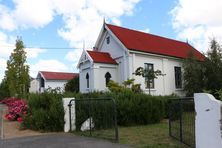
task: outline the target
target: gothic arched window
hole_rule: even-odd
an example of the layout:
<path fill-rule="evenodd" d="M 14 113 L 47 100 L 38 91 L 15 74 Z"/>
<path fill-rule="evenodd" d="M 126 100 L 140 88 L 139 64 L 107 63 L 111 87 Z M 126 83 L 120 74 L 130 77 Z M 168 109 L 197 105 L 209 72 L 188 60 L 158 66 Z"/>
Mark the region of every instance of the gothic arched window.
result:
<path fill-rule="evenodd" d="M 105 75 L 106 85 L 107 86 L 110 80 L 111 76 L 111 75 L 108 71 Z"/>
<path fill-rule="evenodd" d="M 87 87 L 88 89 L 89 87 L 89 74 L 87 73 L 86 75 Z"/>

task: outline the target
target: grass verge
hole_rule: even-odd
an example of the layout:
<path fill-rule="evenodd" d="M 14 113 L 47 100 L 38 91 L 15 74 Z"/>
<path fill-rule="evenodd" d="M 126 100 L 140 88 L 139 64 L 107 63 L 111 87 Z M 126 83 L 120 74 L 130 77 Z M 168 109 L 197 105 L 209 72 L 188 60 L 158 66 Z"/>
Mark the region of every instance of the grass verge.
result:
<path fill-rule="evenodd" d="M 136 148 L 188 148 L 186 145 L 182 144 L 176 140 L 172 139 L 174 138 L 169 137 L 168 127 L 168 123 L 166 122 L 161 122 L 163 123 L 140 126 L 124 127 L 119 127 L 119 134 L 120 140 L 119 138 L 119 143 L 129 145 Z M 112 130 L 102 130 L 98 131 L 93 131 L 92 134 L 93 137 L 109 139 L 114 138 L 114 131 Z M 75 132 L 75 134 L 87 136 L 85 135 L 89 135 L 89 132 Z"/>

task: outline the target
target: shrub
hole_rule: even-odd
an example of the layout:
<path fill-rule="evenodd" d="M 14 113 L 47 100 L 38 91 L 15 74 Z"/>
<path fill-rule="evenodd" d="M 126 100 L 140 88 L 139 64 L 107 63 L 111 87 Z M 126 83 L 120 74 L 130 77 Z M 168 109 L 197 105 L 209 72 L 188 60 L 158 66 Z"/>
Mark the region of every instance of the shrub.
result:
<path fill-rule="evenodd" d="M 28 107 L 26 101 L 24 99 L 12 98 L 7 98 L 3 100 L 2 99 L 1 103 L 6 104 L 8 108 L 8 112 L 5 116 L 6 119 L 12 121 L 13 121 L 17 120 L 18 122 L 22 122 L 24 117 L 26 116 Z"/>
<path fill-rule="evenodd" d="M 168 111 L 167 107 L 164 107 L 168 104 L 168 100 L 172 98 L 172 96 L 153 96 L 145 94 L 132 92 L 131 90 L 126 89 L 122 92 L 118 93 L 101 93 L 97 92 L 97 93 L 82 94 L 76 95 L 76 98 L 82 99 L 87 98 L 112 98 L 114 99 L 116 103 L 117 111 L 118 125 L 124 126 L 135 125 L 140 125 L 153 123 L 157 123 L 161 120 L 168 115 Z M 102 120 L 96 120 L 99 119 L 106 114 L 107 119 L 105 120 L 109 120 L 107 115 L 112 115 L 108 112 L 113 112 L 109 103 L 103 103 L 102 100 L 99 104 L 99 102 L 91 103 L 92 107 L 90 108 L 94 111 L 92 111 L 92 117 L 97 121 L 94 121 L 96 128 L 101 125 L 104 124 Z M 81 101 L 76 103 L 76 119 L 77 129 L 80 128 L 81 124 L 90 117 L 86 114 L 89 110 L 89 105 L 90 104 L 85 101 Z"/>
<path fill-rule="evenodd" d="M 41 94 L 32 94 L 30 95 L 29 104 L 29 110 L 28 114 L 23 123 L 23 125 L 25 128 L 29 128 L 34 130 L 47 131 L 61 131 L 63 130 L 64 122 L 64 112 L 62 100 L 62 95 L 55 90 L 50 90 L 52 91 L 48 91 Z"/>

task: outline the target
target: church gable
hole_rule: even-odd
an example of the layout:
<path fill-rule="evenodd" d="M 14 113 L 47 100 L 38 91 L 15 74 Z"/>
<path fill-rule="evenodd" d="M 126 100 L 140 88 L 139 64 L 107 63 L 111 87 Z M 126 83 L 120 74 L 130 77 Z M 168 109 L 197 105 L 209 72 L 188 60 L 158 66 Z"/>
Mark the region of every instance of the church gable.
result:
<path fill-rule="evenodd" d="M 102 41 L 100 49 L 101 52 L 109 52 L 112 57 L 114 58 L 118 58 L 123 56 L 124 54 L 124 50 L 115 38 L 114 38 L 108 31 L 105 35 L 103 40 Z"/>
<path fill-rule="evenodd" d="M 81 64 L 83 64 L 87 62 L 93 63 L 91 62 L 93 62 L 92 58 L 91 58 L 86 50 L 83 50 L 82 54 L 79 60 L 77 67 L 79 68 Z"/>

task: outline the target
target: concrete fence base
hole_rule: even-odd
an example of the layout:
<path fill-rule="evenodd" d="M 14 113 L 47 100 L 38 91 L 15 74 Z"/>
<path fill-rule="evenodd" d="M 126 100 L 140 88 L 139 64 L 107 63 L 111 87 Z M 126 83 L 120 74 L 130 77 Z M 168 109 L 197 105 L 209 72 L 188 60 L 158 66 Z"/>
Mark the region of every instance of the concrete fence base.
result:
<path fill-rule="evenodd" d="M 222 148 L 222 128 L 221 130 L 222 124 L 222 117 L 221 112 L 222 106 L 222 102 L 215 99 L 212 95 L 204 93 L 195 93 L 194 96 L 196 115 L 195 127 L 196 139 L 196 148 Z"/>

